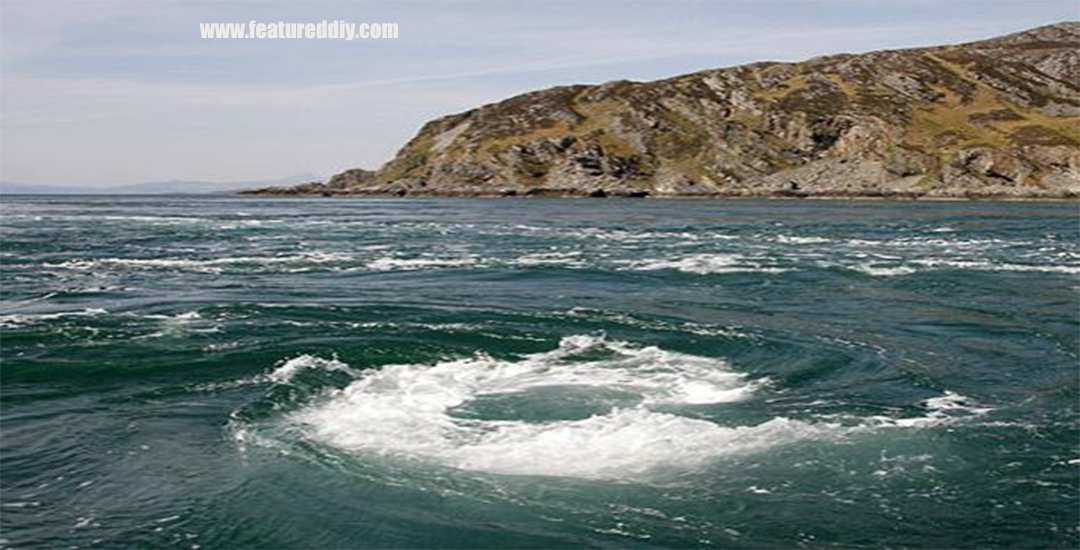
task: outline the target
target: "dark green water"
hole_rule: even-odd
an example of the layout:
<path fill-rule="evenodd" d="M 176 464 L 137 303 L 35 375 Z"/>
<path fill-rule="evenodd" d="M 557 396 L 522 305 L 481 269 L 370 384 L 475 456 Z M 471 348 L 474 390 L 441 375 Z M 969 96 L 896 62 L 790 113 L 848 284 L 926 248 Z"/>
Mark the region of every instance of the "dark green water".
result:
<path fill-rule="evenodd" d="M 242 200 L 226 198 L 4 197 L 2 207 L 2 391 L 0 395 L 0 537 L 9 548 L 528 548 L 620 547 L 819 548 L 1080 547 L 1080 300 L 1080 219 L 1076 203 L 949 203 L 566 200 Z"/>

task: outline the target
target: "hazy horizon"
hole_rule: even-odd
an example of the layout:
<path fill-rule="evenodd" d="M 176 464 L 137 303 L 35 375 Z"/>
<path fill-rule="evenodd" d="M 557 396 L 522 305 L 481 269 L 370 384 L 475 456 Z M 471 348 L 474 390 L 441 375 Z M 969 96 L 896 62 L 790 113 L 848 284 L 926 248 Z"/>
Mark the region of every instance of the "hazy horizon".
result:
<path fill-rule="evenodd" d="M 278 179 L 291 174 L 329 174 L 352 167 L 378 168 L 427 120 L 531 90 L 573 83 L 598 83 L 615 79 L 652 80 L 695 71 L 764 60 L 791 61 L 827 54 L 913 47 L 977 40 L 1080 17 L 1075 1 L 950 1 L 902 0 L 861 3 L 846 1 L 597 1 L 572 3 L 555 0 L 507 3 L 462 0 L 346 3 L 339 2 L 197 3 L 125 1 L 39 2 L 7 0 L 0 7 L 0 146 L 0 180 L 34 185 L 99 186 L 174 180 L 226 182 Z M 202 39 L 198 23 L 317 22 L 325 20 L 398 23 L 400 39 L 370 41 Z"/>
<path fill-rule="evenodd" d="M 179 187 L 203 188 L 218 187 L 225 189 L 244 189 L 265 185 L 269 186 L 290 185 L 325 180 L 328 176 L 310 173 L 284 175 L 283 177 L 254 180 L 188 180 L 178 179 L 132 182 L 117 184 L 106 182 L 82 182 L 77 185 L 65 183 L 44 184 L 28 183 L 19 181 L 0 179 L 0 193 L 9 194 L 20 194 L 44 192 L 66 194 L 70 191 L 107 192 L 121 191 L 128 192 L 128 189 L 165 189 Z M 190 192 L 203 193 L 197 190 Z"/>

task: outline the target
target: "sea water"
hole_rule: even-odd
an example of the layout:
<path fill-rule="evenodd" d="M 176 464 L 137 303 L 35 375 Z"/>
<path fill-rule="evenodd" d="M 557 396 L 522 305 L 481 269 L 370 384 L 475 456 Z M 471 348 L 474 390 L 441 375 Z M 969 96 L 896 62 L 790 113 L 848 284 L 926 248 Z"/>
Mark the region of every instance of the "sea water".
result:
<path fill-rule="evenodd" d="M 930 202 L 521 199 L 242 199 L 226 197 L 5 197 L 0 205 L 0 545 L 7 547 L 275 548 L 892 547 L 1077 547 L 1080 543 L 1080 210 L 1075 202 Z"/>

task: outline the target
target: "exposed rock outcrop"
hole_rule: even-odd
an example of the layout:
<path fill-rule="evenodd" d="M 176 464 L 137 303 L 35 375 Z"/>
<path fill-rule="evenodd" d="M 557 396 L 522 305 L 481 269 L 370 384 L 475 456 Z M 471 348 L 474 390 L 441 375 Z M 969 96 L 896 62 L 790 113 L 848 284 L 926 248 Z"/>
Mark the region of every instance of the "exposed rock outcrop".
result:
<path fill-rule="evenodd" d="M 567 86 L 529 93 L 429 122 L 379 171 L 350 170 L 332 178 L 317 193 L 398 195 L 789 196 L 971 197 L 1080 197 L 1080 23 L 1067 22 L 993 39 L 960 45 L 822 57 L 799 63 L 761 63 L 696 73 L 647 83 L 616 81 L 597 86 Z"/>

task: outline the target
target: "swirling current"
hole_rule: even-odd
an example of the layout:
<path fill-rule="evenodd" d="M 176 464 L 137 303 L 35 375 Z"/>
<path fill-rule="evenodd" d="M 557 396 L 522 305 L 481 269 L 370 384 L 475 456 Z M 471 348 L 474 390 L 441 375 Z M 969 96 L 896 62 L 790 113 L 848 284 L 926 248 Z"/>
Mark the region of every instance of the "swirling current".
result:
<path fill-rule="evenodd" d="M 1080 215 L 1075 202 L 935 202 L 570 199 L 243 199 L 227 197 L 4 197 L 0 211 L 0 546 L 7 548 L 852 548 L 1076 548 L 1080 543 Z"/>

